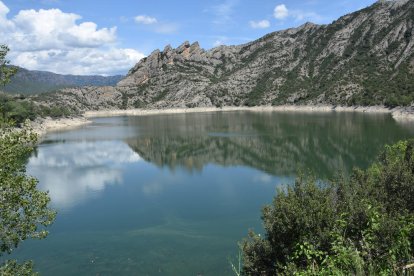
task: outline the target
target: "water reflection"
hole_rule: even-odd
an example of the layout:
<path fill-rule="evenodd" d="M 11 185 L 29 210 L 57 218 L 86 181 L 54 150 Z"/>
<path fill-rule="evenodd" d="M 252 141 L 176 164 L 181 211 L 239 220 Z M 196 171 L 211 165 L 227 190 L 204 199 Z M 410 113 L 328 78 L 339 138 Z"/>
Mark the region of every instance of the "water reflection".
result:
<path fill-rule="evenodd" d="M 67 209 L 85 200 L 90 197 L 96 196 L 108 185 L 122 184 L 123 173 L 120 165 L 130 163 L 140 162 L 141 158 L 126 145 L 119 141 L 105 142 L 87 142 L 55 144 L 53 146 L 47 145 L 43 145 L 36 156 L 31 157 L 28 164 L 28 170 L 29 174 L 34 175 L 39 179 L 39 188 L 43 190 L 49 191 L 52 199 L 52 204 L 59 209 Z"/>
<path fill-rule="evenodd" d="M 191 172 L 201 171 L 205 165 L 211 163 L 226 166 L 245 166 L 252 167 L 276 176 L 292 176 L 300 169 L 310 169 L 320 177 L 330 177 L 340 170 L 349 171 L 355 166 L 365 167 L 373 160 L 385 143 L 392 143 L 403 137 L 410 137 L 409 131 L 396 124 L 389 114 L 331 113 L 313 114 L 230 112 L 230 113 L 216 112 L 218 113 L 183 114 L 128 118 L 128 125 L 140 125 L 136 137 L 125 139 L 131 148 L 146 160 L 162 167 L 167 167 L 173 170 L 184 168 Z"/>
<path fill-rule="evenodd" d="M 44 275 L 232 275 L 227 261 L 228 257 L 237 254 L 237 242 L 246 237 L 249 227 L 261 232 L 260 211 L 264 204 L 271 202 L 276 186 L 291 184 L 299 167 L 313 169 L 318 177 L 330 176 L 344 166 L 348 171 L 353 165 L 366 166 L 372 161 L 384 144 L 411 137 L 413 131 L 395 123 L 389 115 L 370 115 L 346 113 L 312 114 L 234 112 L 227 113 L 208 113 L 95 119 L 94 123 L 79 129 L 48 135 L 46 142 L 39 147 L 38 154 L 30 159 L 29 172 L 40 180 L 40 187 L 51 192 L 52 201 L 59 211 L 49 237 L 38 244 L 28 242 L 19 255 L 21 259 L 34 259 L 39 271 Z"/>

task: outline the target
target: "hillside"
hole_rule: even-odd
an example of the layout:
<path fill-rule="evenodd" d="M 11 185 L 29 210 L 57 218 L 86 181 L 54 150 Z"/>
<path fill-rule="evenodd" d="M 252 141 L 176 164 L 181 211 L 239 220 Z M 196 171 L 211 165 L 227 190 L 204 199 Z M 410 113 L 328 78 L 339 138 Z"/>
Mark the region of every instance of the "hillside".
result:
<path fill-rule="evenodd" d="M 191 44 L 187 42 L 175 49 L 167 45 L 163 51 L 157 50 L 134 66 L 125 78 L 114 87 L 67 89 L 55 95 L 54 100 L 85 110 L 95 109 L 148 107 L 149 108 L 217 106 L 241 106 L 299 104 L 359 105 L 411 106 L 414 100 L 414 0 L 380 1 L 369 7 L 342 17 L 328 25 L 317 25 L 308 23 L 296 28 L 271 33 L 255 41 L 240 46 L 221 46 L 207 51 L 201 48 L 197 42 Z"/>
<path fill-rule="evenodd" d="M 22 68 L 18 68 L 18 72 L 12 77 L 11 82 L 2 89 L 4 92 L 26 94 L 34 94 L 53 91 L 64 88 L 86 86 L 102 86 L 115 85 L 125 76 L 110 76 L 106 77 L 102 76 L 86 76 L 68 75 L 64 75 L 43 71 L 33 71 Z"/>

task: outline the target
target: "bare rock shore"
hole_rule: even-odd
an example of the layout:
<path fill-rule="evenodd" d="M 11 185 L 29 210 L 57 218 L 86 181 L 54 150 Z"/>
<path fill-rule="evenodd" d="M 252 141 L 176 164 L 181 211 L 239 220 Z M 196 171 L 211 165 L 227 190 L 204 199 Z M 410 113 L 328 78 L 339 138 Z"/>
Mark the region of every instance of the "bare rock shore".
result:
<path fill-rule="evenodd" d="M 268 106 L 246 107 L 224 107 L 220 108 L 212 107 L 184 108 L 156 109 L 139 109 L 117 110 L 88 111 L 84 113 L 85 118 L 99 117 L 122 116 L 140 116 L 147 115 L 166 114 L 187 113 L 227 111 L 241 111 L 264 112 L 313 112 L 352 112 L 375 113 L 390 113 L 397 120 L 414 120 L 414 110 L 407 108 L 389 109 L 381 106 L 359 107 L 329 106 L 331 105 L 314 105 L 316 106 L 308 105 L 304 106 L 290 105 L 283 105 L 279 106 Z"/>
<path fill-rule="evenodd" d="M 76 128 L 90 123 L 93 122 L 84 117 L 78 117 L 64 118 L 54 119 L 49 117 L 47 118 L 37 119 L 36 121 L 32 122 L 31 126 L 33 129 L 35 133 L 36 133 L 41 137 L 45 135 L 48 132 L 60 130 L 65 130 L 67 129 Z"/>

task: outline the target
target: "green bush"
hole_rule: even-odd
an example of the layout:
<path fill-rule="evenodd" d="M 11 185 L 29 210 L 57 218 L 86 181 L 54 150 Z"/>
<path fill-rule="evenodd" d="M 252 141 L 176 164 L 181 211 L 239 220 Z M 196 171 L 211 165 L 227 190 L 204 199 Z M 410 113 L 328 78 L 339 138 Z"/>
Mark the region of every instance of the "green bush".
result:
<path fill-rule="evenodd" d="M 311 177 L 300 176 L 292 186 L 279 190 L 272 204 L 263 208 L 264 236 L 251 232 L 241 245 L 244 261 L 243 272 L 247 275 L 274 275 L 278 273 L 304 275 L 349 275 L 380 274 L 391 275 L 400 273 L 403 266 L 414 261 L 414 139 L 387 146 L 376 162 L 366 170 L 355 169 L 349 178 L 342 176 L 328 183 L 322 183 Z"/>

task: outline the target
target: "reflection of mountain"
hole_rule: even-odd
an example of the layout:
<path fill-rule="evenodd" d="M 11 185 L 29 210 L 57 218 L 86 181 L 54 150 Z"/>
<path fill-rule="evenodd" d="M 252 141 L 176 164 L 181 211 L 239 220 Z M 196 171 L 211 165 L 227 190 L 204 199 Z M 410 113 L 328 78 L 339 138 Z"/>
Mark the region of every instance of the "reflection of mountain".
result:
<path fill-rule="evenodd" d="M 253 167 L 275 175 L 294 175 L 299 168 L 312 169 L 318 176 L 325 177 L 332 176 L 339 168 L 348 171 L 354 166 L 365 166 L 373 160 L 384 144 L 391 143 L 402 137 L 409 135 L 406 131 L 395 124 L 389 115 L 366 115 L 353 113 L 311 114 L 261 113 L 233 112 L 235 113 L 205 113 L 201 114 L 141 117 L 129 118 L 131 124 L 140 125 L 138 138 L 126 140 L 130 147 L 146 160 L 161 166 L 167 166 L 171 168 L 184 167 L 190 170 L 201 170 L 207 163 L 214 163 L 222 165 L 239 165 Z"/>
<path fill-rule="evenodd" d="M 28 166 L 29 173 L 39 179 L 39 186 L 41 190 L 49 191 L 53 204 L 59 208 L 69 208 L 79 202 L 81 202 L 103 190 L 107 185 L 118 184 L 122 182 L 122 172 L 114 167 L 113 165 L 137 162 L 141 159 L 137 154 L 132 151 L 123 142 L 85 142 L 81 143 L 66 143 L 54 145 L 52 147 L 44 146 L 37 155 L 30 158 Z"/>

